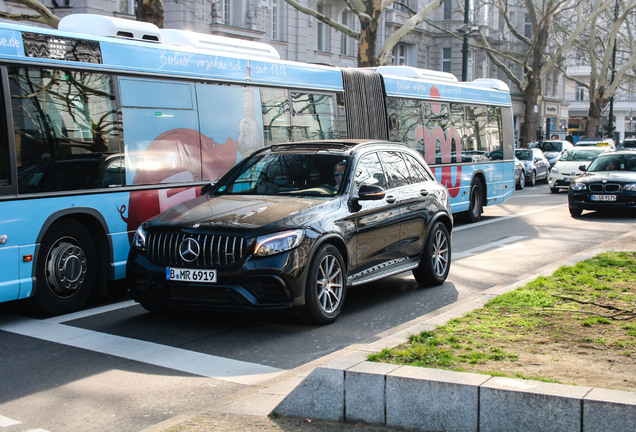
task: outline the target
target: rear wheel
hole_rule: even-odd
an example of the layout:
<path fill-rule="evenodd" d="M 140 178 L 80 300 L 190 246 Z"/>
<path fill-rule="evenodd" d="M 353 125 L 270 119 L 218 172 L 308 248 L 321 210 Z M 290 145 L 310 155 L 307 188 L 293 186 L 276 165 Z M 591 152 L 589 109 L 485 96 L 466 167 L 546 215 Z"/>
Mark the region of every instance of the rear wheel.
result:
<path fill-rule="evenodd" d="M 66 221 L 60 221 L 53 225 L 43 237 L 37 257 L 36 268 L 36 285 L 34 296 L 30 301 L 30 306 L 35 312 L 50 315 L 59 315 L 79 310 L 90 297 L 96 282 L 98 270 L 98 256 L 96 247 L 90 234 L 84 226 L 76 222 Z"/>
<path fill-rule="evenodd" d="M 446 279 L 450 270 L 451 254 L 450 234 L 444 223 L 437 221 L 433 227 L 427 239 L 421 261 L 418 267 L 412 271 L 417 282 L 422 285 L 441 285 Z"/>
<path fill-rule="evenodd" d="M 467 217 L 468 221 L 472 223 L 477 222 L 481 219 L 484 203 L 483 190 L 483 186 L 481 181 L 477 179 L 474 179 L 471 184 L 470 191 L 470 197 L 469 208 L 467 213 Z"/>
<path fill-rule="evenodd" d="M 340 313 L 345 299 L 346 289 L 346 270 L 343 259 L 339 251 L 335 246 L 328 244 L 323 246 L 318 250 L 311 263 L 305 291 L 306 301 L 306 309 L 309 321 L 316 324 L 328 324 L 334 322 Z"/>

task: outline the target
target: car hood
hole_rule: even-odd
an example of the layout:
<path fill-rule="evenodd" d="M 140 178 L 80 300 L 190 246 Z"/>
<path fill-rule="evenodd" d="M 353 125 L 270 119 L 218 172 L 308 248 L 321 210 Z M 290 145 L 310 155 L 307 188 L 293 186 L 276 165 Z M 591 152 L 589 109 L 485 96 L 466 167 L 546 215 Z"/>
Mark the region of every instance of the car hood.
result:
<path fill-rule="evenodd" d="M 636 172 L 624 171 L 626 172 L 586 172 L 583 176 L 579 177 L 578 181 L 581 182 L 581 181 L 590 183 L 593 182 L 601 182 L 605 180 L 608 182 L 631 183 L 636 183 Z"/>
<path fill-rule="evenodd" d="M 584 165 L 587 167 L 590 163 L 590 161 L 556 161 L 555 168 L 561 173 L 566 173 L 568 174 L 573 172 L 579 174 L 583 173 L 579 170 L 579 166 Z"/>
<path fill-rule="evenodd" d="M 151 227 L 189 227 L 197 224 L 202 225 L 208 225 L 217 229 L 256 229 L 270 225 L 274 229 L 296 228 L 305 226 L 318 217 L 335 210 L 340 207 L 341 199 L 318 199 L 302 197 L 288 197 L 241 195 L 226 195 L 216 196 L 205 195 L 175 206 L 160 214 L 151 221 Z"/>
<path fill-rule="evenodd" d="M 558 152 L 544 152 L 544 154 L 548 159 L 552 159 L 559 156 L 562 153 Z"/>

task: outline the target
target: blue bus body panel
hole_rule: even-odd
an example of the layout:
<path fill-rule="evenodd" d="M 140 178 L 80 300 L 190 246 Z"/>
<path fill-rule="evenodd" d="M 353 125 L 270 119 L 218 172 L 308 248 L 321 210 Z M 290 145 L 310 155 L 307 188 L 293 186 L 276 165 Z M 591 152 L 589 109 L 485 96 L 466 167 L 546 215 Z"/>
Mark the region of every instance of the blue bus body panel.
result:
<path fill-rule="evenodd" d="M 471 86 L 470 83 L 455 83 L 451 84 L 442 82 L 427 82 L 420 80 L 411 80 L 404 78 L 399 78 L 383 76 L 387 96 L 392 97 L 406 97 L 431 99 L 432 98 L 439 99 L 445 102 L 479 103 L 481 104 L 488 103 L 503 106 L 511 106 L 511 102 L 510 93 L 482 87 Z M 431 88 L 437 88 L 439 95 L 431 94 Z"/>

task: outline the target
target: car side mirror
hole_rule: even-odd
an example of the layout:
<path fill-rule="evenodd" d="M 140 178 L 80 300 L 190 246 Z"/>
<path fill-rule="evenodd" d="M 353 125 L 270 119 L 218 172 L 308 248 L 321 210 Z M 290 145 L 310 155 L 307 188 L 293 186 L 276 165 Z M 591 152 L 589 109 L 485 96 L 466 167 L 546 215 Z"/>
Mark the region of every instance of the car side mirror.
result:
<path fill-rule="evenodd" d="M 202 184 L 200 191 L 200 195 L 205 195 L 212 185 L 211 183 L 207 183 L 203 185 Z"/>
<path fill-rule="evenodd" d="M 585 165 L 581 165 L 577 168 L 579 168 L 579 170 L 584 172 L 587 171 L 587 166 Z"/>
<path fill-rule="evenodd" d="M 383 188 L 379 186 L 364 184 L 359 188 L 357 196 L 353 198 L 359 201 L 372 200 L 380 200 L 384 198 L 386 194 Z"/>

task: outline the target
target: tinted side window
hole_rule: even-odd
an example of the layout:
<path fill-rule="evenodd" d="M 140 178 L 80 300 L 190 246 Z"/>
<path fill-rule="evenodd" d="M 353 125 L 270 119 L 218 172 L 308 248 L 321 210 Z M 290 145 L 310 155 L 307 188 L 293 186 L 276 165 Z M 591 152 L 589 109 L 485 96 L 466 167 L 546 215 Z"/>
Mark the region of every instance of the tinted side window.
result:
<path fill-rule="evenodd" d="M 389 186 L 392 188 L 403 186 L 411 183 L 409 171 L 405 162 L 402 158 L 400 152 L 382 152 L 382 157 L 387 173 L 389 181 Z"/>
<path fill-rule="evenodd" d="M 369 185 L 381 186 L 383 189 L 387 189 L 387 181 L 384 173 L 377 153 L 372 153 L 363 156 L 358 163 L 355 173 L 355 183 L 357 188 L 364 184 Z"/>
<path fill-rule="evenodd" d="M 430 181 L 434 180 L 433 178 L 425 168 L 416 158 L 411 155 L 405 153 L 402 155 L 407 165 L 410 178 L 412 183 L 417 183 L 426 181 Z"/>

